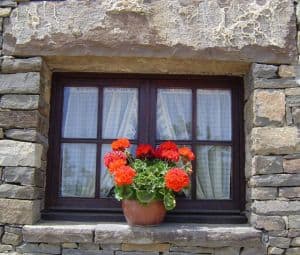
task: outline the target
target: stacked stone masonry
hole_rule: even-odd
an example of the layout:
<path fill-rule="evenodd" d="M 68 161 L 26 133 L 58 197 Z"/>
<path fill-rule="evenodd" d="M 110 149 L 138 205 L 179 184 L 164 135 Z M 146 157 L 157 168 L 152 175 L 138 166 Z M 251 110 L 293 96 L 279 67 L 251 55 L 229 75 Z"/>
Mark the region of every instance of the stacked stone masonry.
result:
<path fill-rule="evenodd" d="M 276 19 L 267 21 L 264 33 L 251 27 L 252 23 L 244 24 L 242 19 L 251 20 L 253 16 L 260 20 L 261 16 L 251 9 L 253 5 L 246 6 L 251 16 L 239 16 L 242 25 L 229 24 L 229 28 L 220 23 L 218 27 L 208 27 L 216 44 L 204 51 L 206 41 L 197 42 L 204 36 L 197 30 L 201 12 L 193 15 L 196 1 L 181 0 L 179 13 L 183 21 L 178 25 L 176 20 L 166 20 L 156 14 L 153 19 L 159 20 L 160 29 L 170 23 L 172 29 L 189 24 L 193 30 L 187 33 L 201 36 L 180 40 L 164 31 L 159 35 L 159 28 L 152 26 L 153 38 L 143 26 L 135 28 L 144 36 L 133 39 L 134 31 L 123 33 L 128 27 L 122 25 L 115 29 L 102 30 L 108 23 L 118 27 L 120 21 L 128 14 L 128 21 L 143 23 L 153 10 L 143 7 L 148 1 L 131 1 L 119 0 L 114 4 L 110 1 L 103 1 L 103 8 L 109 8 L 107 16 L 103 23 L 93 28 L 93 20 L 89 24 L 93 29 L 80 32 L 81 17 L 86 12 L 96 10 L 95 17 L 102 14 L 102 10 L 97 12 L 93 1 L 84 1 L 81 15 L 71 17 L 66 31 L 60 30 L 59 22 L 65 17 L 64 13 L 55 12 L 55 3 L 36 3 L 37 7 L 29 4 L 30 0 L 0 0 L 0 189 L 0 254 L 15 254 L 113 255 L 160 255 L 164 254 L 177 255 L 201 254 L 206 255 L 300 255 L 300 100 L 299 69 L 296 64 L 296 41 L 293 32 L 297 24 L 295 16 L 300 20 L 300 4 L 293 6 L 292 0 L 270 1 L 255 1 L 261 3 L 261 12 L 268 20 L 272 15 L 282 17 L 282 24 L 269 25 Z M 161 232 L 153 240 L 153 233 L 148 229 L 137 230 L 138 236 L 134 235 L 125 225 L 77 224 L 73 228 L 61 223 L 56 227 L 39 224 L 40 213 L 44 205 L 49 119 L 51 73 L 46 60 L 48 55 L 73 55 L 74 44 L 80 37 L 86 45 L 86 55 L 101 54 L 107 56 L 131 54 L 135 57 L 154 57 L 162 52 L 159 57 L 180 57 L 185 58 L 204 57 L 222 61 L 241 60 L 253 64 L 245 77 L 245 117 L 246 159 L 245 170 L 247 186 L 246 209 L 249 222 L 247 233 L 240 232 L 239 226 L 230 226 L 234 229 L 219 226 L 215 229 L 197 230 L 197 226 L 191 227 L 179 235 L 180 239 L 173 233 L 178 226 L 170 226 Z M 44 8 L 55 15 L 50 19 L 54 30 L 46 34 L 39 22 L 45 22 L 47 15 L 35 16 Z M 27 15 L 31 19 L 31 23 L 24 22 L 20 27 L 10 25 Z M 61 39 L 55 32 L 66 33 L 64 47 L 58 47 Z M 69 0 L 64 3 L 75 13 L 76 5 L 74 1 Z M 104 50 L 112 40 L 118 40 L 111 52 Z M 217 16 L 221 17 L 227 1 L 210 1 L 224 4 Z M 141 50 L 154 41 L 159 41 L 151 50 Z M 138 50 L 131 52 L 124 52 L 126 48 L 133 49 L 132 45 L 136 45 Z M 171 16 L 177 7 L 172 5 L 170 9 Z M 298 33 L 298 53 L 300 48 L 300 31 Z M 230 33 L 231 30 L 239 31 L 236 37 Z M 45 41 L 49 35 L 52 43 Z M 101 44 L 96 41 L 101 39 L 106 40 Z M 274 33 L 278 38 L 271 38 Z M 123 39 L 125 47 L 121 48 Z M 159 50 L 159 45 L 165 46 Z M 154 11 L 159 7 L 153 6 Z M 72 27 L 73 23 L 79 27 Z"/>

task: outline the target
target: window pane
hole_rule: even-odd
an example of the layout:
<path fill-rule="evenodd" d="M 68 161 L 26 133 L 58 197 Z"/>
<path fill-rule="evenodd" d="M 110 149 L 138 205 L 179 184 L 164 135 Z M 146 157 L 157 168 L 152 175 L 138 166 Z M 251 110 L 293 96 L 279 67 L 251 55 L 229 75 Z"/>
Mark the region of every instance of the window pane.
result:
<path fill-rule="evenodd" d="M 197 182 L 196 193 L 196 197 L 199 199 L 230 199 L 231 173 L 231 146 L 198 146 L 196 153 L 197 155 L 197 165 L 196 178 Z"/>
<path fill-rule="evenodd" d="M 104 155 L 108 152 L 112 150 L 111 148 L 111 144 L 103 144 L 101 148 L 101 167 L 100 194 L 101 197 L 113 197 L 114 193 L 114 185 L 113 180 L 109 173 L 104 164 Z M 134 144 L 132 144 L 130 148 L 130 151 L 132 155 L 135 155 L 135 151 L 137 146 Z"/>
<path fill-rule="evenodd" d="M 64 138 L 97 138 L 97 120 L 98 98 L 98 89 L 89 87 L 82 88 L 70 87 L 66 87 L 64 90 L 63 120 L 62 133 Z"/>
<path fill-rule="evenodd" d="M 157 139 L 162 140 L 187 140 L 191 139 L 192 115 L 192 91 L 189 89 L 159 89 L 157 96 L 157 118 L 156 122 L 157 128 Z"/>
<path fill-rule="evenodd" d="M 96 161 L 96 144 L 62 144 L 62 174 L 61 195 L 64 197 L 94 197 L 95 191 L 95 183 Z"/>
<path fill-rule="evenodd" d="M 102 126 L 103 132 L 102 137 L 108 139 L 112 139 L 116 138 L 125 137 L 129 139 L 136 139 L 137 135 L 138 103 L 138 89 L 132 88 L 105 88 L 104 91 L 103 116 L 103 122 Z"/>
<path fill-rule="evenodd" d="M 218 90 L 202 89 L 198 89 L 197 92 L 197 140 L 231 140 L 232 125 L 231 124 L 231 90 Z"/>

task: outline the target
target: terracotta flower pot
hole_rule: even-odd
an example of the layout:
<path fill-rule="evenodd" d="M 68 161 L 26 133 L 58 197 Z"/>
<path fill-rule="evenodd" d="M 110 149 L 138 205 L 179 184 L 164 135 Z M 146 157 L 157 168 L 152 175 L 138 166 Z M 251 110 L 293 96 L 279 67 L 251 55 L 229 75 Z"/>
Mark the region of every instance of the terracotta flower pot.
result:
<path fill-rule="evenodd" d="M 161 223 L 164 219 L 166 212 L 163 202 L 159 201 L 154 201 L 150 203 L 147 205 L 143 205 L 138 202 L 139 201 L 133 200 L 123 200 L 122 203 L 123 212 L 125 216 L 127 223 L 132 226 L 137 225 L 142 226 L 157 225 Z"/>

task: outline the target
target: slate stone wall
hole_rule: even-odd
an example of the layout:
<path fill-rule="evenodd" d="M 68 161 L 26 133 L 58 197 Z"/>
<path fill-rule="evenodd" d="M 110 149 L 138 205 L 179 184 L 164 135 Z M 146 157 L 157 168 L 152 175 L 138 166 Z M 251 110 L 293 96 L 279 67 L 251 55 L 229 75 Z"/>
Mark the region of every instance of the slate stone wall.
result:
<path fill-rule="evenodd" d="M 237 48 L 241 46 L 240 53 L 233 48 L 231 54 L 227 54 L 231 47 L 222 45 L 222 55 L 217 55 L 219 45 L 215 45 L 212 57 L 217 56 L 223 60 L 238 59 L 261 63 L 253 63 L 245 78 L 245 125 L 246 149 L 247 213 L 250 225 L 260 231 L 262 238 L 261 243 L 253 247 L 234 245 L 228 241 L 224 241 L 222 237 L 236 238 L 236 231 L 221 232 L 212 236 L 218 240 L 222 239 L 222 246 L 202 241 L 200 246 L 193 243 L 181 245 L 169 242 L 151 244 L 124 242 L 115 244 L 101 243 L 101 238 L 97 241 L 97 230 L 89 231 L 90 240 L 81 239 L 84 230 L 72 229 L 67 233 L 56 230 L 57 238 L 66 237 L 65 241 L 39 240 L 38 236 L 43 234 L 47 230 L 42 227 L 35 239 L 26 240 L 24 232 L 30 235 L 30 228 L 24 231 L 24 225 L 38 224 L 44 203 L 50 103 L 51 71 L 48 67 L 45 54 L 61 55 L 56 43 L 60 42 L 53 31 L 58 28 L 52 16 L 53 30 L 49 32 L 55 43 L 50 46 L 48 41 L 39 41 L 38 33 L 31 33 L 32 30 L 45 32 L 36 18 L 39 17 L 33 6 L 22 5 L 29 12 L 22 10 L 18 12 L 16 8 L 20 0 L 0 0 L 0 50 L 4 44 L 0 59 L 0 209 L 0 254 L 99 254 L 152 254 L 159 255 L 164 254 L 183 255 L 196 254 L 219 255 L 300 255 L 300 80 L 299 69 L 295 60 L 295 51 L 296 39 L 287 32 L 296 27 L 296 13 L 300 19 L 300 5 L 295 5 L 295 12 L 291 11 L 291 1 L 273 2 L 279 6 L 272 8 L 269 14 L 264 4 L 269 4 L 273 1 L 256 1 L 262 3 L 261 13 L 267 16 L 276 13 L 276 18 L 283 14 L 283 28 L 286 37 L 282 38 L 279 32 L 280 24 L 275 23 L 273 29 L 274 33 L 268 33 L 261 39 L 257 31 L 248 34 L 257 36 L 258 45 L 248 51 L 243 47 L 254 42 L 255 38 L 246 37 L 245 42 L 237 41 Z M 136 1 L 125 6 L 125 1 L 118 1 L 124 3 L 119 5 L 112 4 L 108 15 L 126 14 L 130 13 L 129 20 L 134 21 L 139 20 L 140 15 L 149 15 L 152 10 Z M 190 1 L 180 1 L 181 15 L 188 17 L 181 25 L 192 23 L 191 28 L 195 28 Z M 189 53 L 186 57 L 207 56 L 209 50 L 200 48 L 205 44 L 196 45 L 200 37 L 194 37 L 192 43 L 201 54 Z M 180 57 L 185 57 L 182 50 L 175 45 L 174 36 L 170 36 L 164 43 Z M 74 38 L 66 32 L 71 46 L 81 35 L 81 31 L 70 30 Z M 19 18 L 28 32 L 28 37 L 22 37 L 22 31 L 17 23 Z M 22 20 L 27 15 L 33 21 L 26 27 Z M 6 34 L 6 43 L 3 44 L 3 34 Z M 87 43 L 93 49 L 95 42 Z M 64 16 L 57 13 L 58 20 Z M 70 47 L 65 53 L 71 55 Z M 37 9 L 44 7 L 41 2 Z M 172 57 L 169 53 L 161 56 Z M 87 34 L 84 41 L 91 37 Z M 52 6 L 44 4 L 46 9 L 50 7 Z M 139 50 L 131 56 L 137 56 Z M 138 40 L 139 45 L 145 43 Z M 90 50 L 91 55 L 96 51 Z M 224 1 L 225 8 L 228 3 Z M 142 31 L 147 36 L 147 31 Z M 275 35 L 277 40 L 271 37 Z"/>

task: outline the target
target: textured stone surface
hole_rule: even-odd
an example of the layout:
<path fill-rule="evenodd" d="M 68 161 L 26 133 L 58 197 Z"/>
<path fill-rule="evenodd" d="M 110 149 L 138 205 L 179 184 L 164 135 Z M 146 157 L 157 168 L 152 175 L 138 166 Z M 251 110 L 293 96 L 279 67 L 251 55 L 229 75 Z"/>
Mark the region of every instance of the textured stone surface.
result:
<path fill-rule="evenodd" d="M 291 215 L 288 217 L 289 221 L 289 228 L 300 229 L 300 215 Z"/>
<path fill-rule="evenodd" d="M 268 231 L 277 230 L 284 230 L 286 226 L 285 222 L 282 217 L 276 216 L 256 216 L 255 219 L 255 226 L 260 229 L 264 229 Z"/>
<path fill-rule="evenodd" d="M 28 167 L 5 167 L 3 170 L 3 180 L 8 183 L 12 183 L 26 185 L 30 185 L 42 187 L 44 182 L 43 173 L 39 170 L 34 168 Z"/>
<path fill-rule="evenodd" d="M 282 197 L 291 198 L 295 198 L 300 197 L 300 187 L 282 187 L 284 188 L 279 188 L 279 196 Z"/>
<path fill-rule="evenodd" d="M 10 129 L 6 131 L 5 134 L 6 137 L 9 138 L 16 140 L 27 141 L 33 141 L 31 142 L 37 141 L 37 139 L 38 135 L 36 130 L 34 129 Z"/>
<path fill-rule="evenodd" d="M 11 12 L 11 8 L 0 8 L 0 17 L 8 17 L 9 16 Z"/>
<path fill-rule="evenodd" d="M 283 162 L 282 157 L 276 156 L 254 156 L 252 160 L 252 166 L 254 176 L 256 174 L 262 175 L 260 174 L 269 174 L 282 173 L 283 171 Z"/>
<path fill-rule="evenodd" d="M 163 1 L 143 2 L 139 0 L 129 1 L 124 0 L 112 1 L 81 1 L 67 0 L 69 1 L 47 3 L 31 2 L 25 6 L 21 5 L 12 12 L 10 21 L 4 35 L 4 53 L 16 55 L 70 55 L 137 56 L 178 57 L 227 60 L 246 60 L 250 62 L 290 62 L 296 59 L 294 7 L 292 2 L 288 0 L 275 0 L 262 2 L 250 1 L 241 2 L 237 0 L 231 2 L 207 1 Z"/>
<path fill-rule="evenodd" d="M 95 224 L 81 224 L 83 225 L 77 224 L 63 224 L 58 225 L 52 224 L 47 225 L 47 224 L 43 225 L 25 226 L 23 229 L 23 239 L 28 242 L 42 242 L 53 243 L 72 242 L 85 243 L 89 243 L 93 242 L 93 233 L 95 228 Z"/>
<path fill-rule="evenodd" d="M 259 128 L 253 128 L 251 137 L 252 139 L 252 145 L 251 150 L 256 154 L 268 155 L 269 154 L 285 154 L 299 152 L 300 150 L 299 146 L 298 131 L 296 127 L 286 127 L 282 128 L 268 127 L 263 127 Z"/>
<path fill-rule="evenodd" d="M 2 63 L 2 67 L 1 69 L 2 73 L 12 73 L 31 72 L 39 72 L 41 69 L 42 63 L 42 59 L 39 57 L 35 57 L 33 58 L 24 59 L 4 58 L 4 59 Z"/>
<path fill-rule="evenodd" d="M 255 213 L 265 215 L 288 215 L 299 214 L 300 212 L 300 201 L 283 201 L 273 200 L 270 200 L 266 201 L 254 201 L 252 204 L 252 208 Z"/>
<path fill-rule="evenodd" d="M 3 236 L 2 239 L 2 243 L 17 246 L 15 245 L 19 245 L 22 241 L 22 236 L 18 234 L 6 232 Z"/>
<path fill-rule="evenodd" d="M 283 90 L 259 90 L 254 90 L 254 99 L 253 97 L 254 103 L 253 102 L 254 110 L 254 124 L 257 126 L 278 125 L 282 125 L 285 117 L 285 95 Z"/>
<path fill-rule="evenodd" d="M 258 188 L 252 188 L 250 193 L 250 197 L 251 199 L 264 200 L 275 199 L 277 195 L 277 188 L 270 188 L 264 187 L 260 187 Z"/>
<path fill-rule="evenodd" d="M 38 144 L 29 143 L 25 142 L 21 142 L 9 140 L 0 140 L 0 166 L 19 166 L 40 167 L 41 165 L 42 145 Z"/>
<path fill-rule="evenodd" d="M 5 252 L 12 251 L 13 250 L 13 246 L 11 245 L 0 244 L 0 253 Z M 7 254 L 6 252 L 5 254 Z"/>
<path fill-rule="evenodd" d="M 281 65 L 280 64 L 278 73 L 280 77 L 288 78 L 289 77 L 295 77 L 296 75 L 296 71 L 294 66 L 290 65 Z"/>
<path fill-rule="evenodd" d="M 295 186 L 299 184 L 300 180 L 300 174 L 277 174 L 275 175 L 270 175 L 254 176 L 251 178 L 250 183 L 253 186 L 266 186 L 270 187 L 287 186 Z"/>
<path fill-rule="evenodd" d="M 39 99 L 39 95 L 5 95 L 1 97 L 0 106 L 1 108 L 18 109 L 37 109 L 38 107 Z"/>
<path fill-rule="evenodd" d="M 291 159 L 289 160 L 284 160 L 283 163 L 284 172 L 289 173 L 300 173 L 300 159 Z"/>
<path fill-rule="evenodd" d="M 67 249 L 63 249 L 62 254 L 63 255 L 114 255 L 114 253 L 113 251 L 97 250 L 99 251 L 89 250 L 83 250 Z M 148 255 L 146 254 L 153 255 L 159 255 L 159 253 L 153 253 L 143 252 L 143 254 Z M 127 253 L 120 253 L 125 255 Z M 130 255 L 129 253 L 128 255 Z"/>
<path fill-rule="evenodd" d="M 214 255 L 240 255 L 240 248 L 234 247 L 222 247 L 224 248 L 216 249 L 215 250 Z"/>
<path fill-rule="evenodd" d="M 290 244 L 291 240 L 289 238 L 279 237 L 270 237 L 269 240 L 269 242 L 271 246 L 275 246 L 281 248 L 288 248 Z"/>
<path fill-rule="evenodd" d="M 274 247 L 269 247 L 268 252 L 270 255 L 281 255 L 283 254 L 285 250 L 280 248 Z"/>
<path fill-rule="evenodd" d="M 203 247 L 195 246 L 171 246 L 170 249 L 171 252 L 183 252 L 198 253 L 202 253 L 206 254 L 213 253 L 214 249 L 212 248 Z"/>
<path fill-rule="evenodd" d="M 141 251 L 139 252 L 148 251 L 165 252 L 169 251 L 170 247 L 170 244 L 128 244 L 124 243 L 126 244 L 122 244 L 122 251 Z M 186 252 L 188 252 L 187 249 Z"/>
<path fill-rule="evenodd" d="M 8 198 L 27 199 L 37 199 L 42 197 L 42 189 L 36 188 L 37 187 L 25 186 L 21 186 L 9 184 L 1 184 L 0 187 L 0 197 L 4 198 Z"/>
<path fill-rule="evenodd" d="M 39 113 L 36 111 L 1 111 L 0 114 L 0 126 L 4 127 L 5 128 L 33 128 L 38 126 L 39 122 Z"/>
<path fill-rule="evenodd" d="M 274 65 L 270 65 L 254 63 L 251 66 L 249 73 L 252 76 L 250 77 L 260 78 L 264 78 L 268 79 L 275 78 L 277 77 L 278 67 Z"/>
<path fill-rule="evenodd" d="M 24 200 L 10 199 L 4 199 L 0 198 L 0 222 L 4 223 L 17 224 L 32 224 L 39 220 L 40 214 L 40 201 L 37 200 L 33 201 Z"/>
<path fill-rule="evenodd" d="M 300 253 L 300 247 L 298 248 L 291 248 L 287 249 L 285 255 L 299 255 Z"/>
<path fill-rule="evenodd" d="M 36 254 L 34 253 L 43 254 L 61 254 L 61 250 L 59 245 L 51 244 L 43 244 L 45 243 L 40 244 L 24 243 L 24 244 L 18 247 L 17 248 L 17 252 L 21 253 L 21 254 L 25 253 Z"/>
<path fill-rule="evenodd" d="M 1 94 L 10 93 L 10 94 L 14 93 L 18 93 L 35 94 L 39 93 L 40 87 L 39 89 L 40 83 L 40 73 L 30 72 L 29 73 L 7 74 L 0 74 L 0 92 Z"/>
<path fill-rule="evenodd" d="M 300 246 L 300 237 L 297 237 L 293 239 L 291 243 L 291 246 Z"/>

